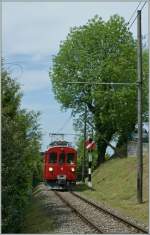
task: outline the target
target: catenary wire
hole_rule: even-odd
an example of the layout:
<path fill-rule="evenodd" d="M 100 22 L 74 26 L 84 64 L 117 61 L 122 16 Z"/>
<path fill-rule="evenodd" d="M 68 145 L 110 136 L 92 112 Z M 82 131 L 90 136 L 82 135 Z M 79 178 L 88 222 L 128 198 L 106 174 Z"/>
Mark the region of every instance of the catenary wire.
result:
<path fill-rule="evenodd" d="M 147 0 L 146 0 L 143 5 L 141 9 L 141 11 L 142 11 L 147 2 Z"/>
<path fill-rule="evenodd" d="M 134 23 L 137 17 L 137 14 L 133 21 L 130 25 L 128 29 L 130 30 L 130 29 Z M 147 2 L 147 0 L 146 0 L 140 10 L 142 11 Z"/>
<path fill-rule="evenodd" d="M 133 21 L 130 25 L 128 29 L 130 30 L 135 21 L 137 17 L 138 16 L 136 16 Z"/>
<path fill-rule="evenodd" d="M 62 130 L 63 130 L 66 125 L 67 125 L 71 118 L 71 116 L 68 116 L 70 117 L 66 120 L 65 121 L 62 126 L 62 127 L 57 130 L 57 134 L 58 133 Z"/>
<path fill-rule="evenodd" d="M 142 2 L 142 0 L 141 0 L 136 8 L 132 14 L 128 22 L 128 25 L 136 12 L 138 8 Z"/>

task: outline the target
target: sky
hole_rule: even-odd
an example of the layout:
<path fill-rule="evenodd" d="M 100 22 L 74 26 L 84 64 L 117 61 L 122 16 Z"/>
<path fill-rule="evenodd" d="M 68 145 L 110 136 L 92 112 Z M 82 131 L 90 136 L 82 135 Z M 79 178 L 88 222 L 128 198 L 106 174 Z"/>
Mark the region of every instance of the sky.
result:
<path fill-rule="evenodd" d="M 29 110 L 41 111 L 40 121 L 42 132 L 42 151 L 45 151 L 50 141 L 49 133 L 54 132 L 71 133 L 75 133 L 73 126 L 73 121 L 71 117 L 71 110 L 63 111 L 60 104 L 56 101 L 53 93 L 51 83 L 49 77 L 49 72 L 52 67 L 52 57 L 58 53 L 60 42 L 64 40 L 69 32 L 71 27 L 80 26 L 84 24 L 95 15 L 101 16 L 103 20 L 107 21 L 113 13 L 124 17 L 127 23 L 140 2 L 132 2 L 69 2 L 20 2 L 2 2 L 2 53 L 5 63 L 5 68 L 7 68 L 13 78 L 17 80 L 21 85 L 21 89 L 23 93 L 22 104 L 22 108 Z M 145 42 L 148 42 L 148 9 L 147 2 L 142 11 L 142 34 L 145 35 Z M 136 38 L 136 20 L 130 29 L 133 34 Z M 69 135 L 64 138 L 71 142 L 75 141 L 74 137 Z M 142 8 L 143 2 L 142 2 L 138 9 Z M 130 23 L 135 19 L 135 14 L 134 16 Z"/>

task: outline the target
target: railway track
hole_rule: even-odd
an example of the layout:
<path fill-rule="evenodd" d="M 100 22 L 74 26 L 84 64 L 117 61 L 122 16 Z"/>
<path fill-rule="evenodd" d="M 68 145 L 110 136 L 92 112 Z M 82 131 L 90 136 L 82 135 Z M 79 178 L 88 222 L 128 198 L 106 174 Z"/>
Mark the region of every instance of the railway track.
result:
<path fill-rule="evenodd" d="M 128 226 L 135 228 L 139 233 L 143 233 L 147 234 L 149 233 L 147 229 L 144 228 L 139 225 L 135 224 L 135 223 L 128 220 L 120 216 L 115 214 L 111 211 L 108 210 L 108 209 L 101 207 L 103 206 L 97 205 L 97 204 L 74 192 L 70 192 L 71 194 L 80 199 L 91 205 L 97 209 L 101 211 L 103 211 L 116 219 L 122 222 Z"/>
<path fill-rule="evenodd" d="M 94 231 L 97 233 L 102 234 L 103 232 L 99 227 L 94 224 L 85 216 L 70 203 L 66 200 L 64 196 L 62 196 L 62 194 L 60 192 L 54 191 L 57 196 L 70 208 L 85 222 L 88 226 L 90 226 L 93 230 Z"/>
<path fill-rule="evenodd" d="M 71 209 L 75 211 L 78 216 L 92 227 L 96 232 L 101 233 L 119 233 L 134 234 L 141 233 L 148 234 L 148 230 L 145 229 L 132 222 L 128 221 L 128 220 L 117 215 L 106 209 L 101 207 L 95 203 L 78 194 L 74 192 L 56 192 L 55 190 L 55 192 L 59 198 L 65 202 Z"/>

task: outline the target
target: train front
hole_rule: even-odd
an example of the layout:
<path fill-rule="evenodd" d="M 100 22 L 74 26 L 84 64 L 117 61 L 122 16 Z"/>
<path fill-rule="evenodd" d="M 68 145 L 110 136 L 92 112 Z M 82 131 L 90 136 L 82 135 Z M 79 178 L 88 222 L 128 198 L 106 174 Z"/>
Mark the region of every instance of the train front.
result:
<path fill-rule="evenodd" d="M 48 183 L 51 188 L 61 188 L 73 185 L 76 183 L 76 178 L 77 178 L 76 174 L 77 160 L 77 154 L 76 150 L 72 147 L 68 146 L 66 146 L 62 143 L 57 144 L 53 146 L 50 146 L 48 150 L 46 152 L 44 158 L 44 180 Z"/>

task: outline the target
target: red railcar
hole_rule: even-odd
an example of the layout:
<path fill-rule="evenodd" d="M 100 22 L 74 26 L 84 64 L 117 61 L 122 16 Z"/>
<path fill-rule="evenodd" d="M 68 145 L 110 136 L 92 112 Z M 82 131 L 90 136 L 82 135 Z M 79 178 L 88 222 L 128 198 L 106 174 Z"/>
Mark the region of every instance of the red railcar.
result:
<path fill-rule="evenodd" d="M 53 188 L 57 188 L 57 186 L 65 187 L 76 183 L 76 178 L 77 178 L 76 174 L 77 160 L 77 152 L 73 147 L 69 146 L 68 147 L 68 142 L 64 141 L 54 141 L 45 153 L 44 156 L 44 172 L 43 177 L 46 182 Z"/>

